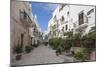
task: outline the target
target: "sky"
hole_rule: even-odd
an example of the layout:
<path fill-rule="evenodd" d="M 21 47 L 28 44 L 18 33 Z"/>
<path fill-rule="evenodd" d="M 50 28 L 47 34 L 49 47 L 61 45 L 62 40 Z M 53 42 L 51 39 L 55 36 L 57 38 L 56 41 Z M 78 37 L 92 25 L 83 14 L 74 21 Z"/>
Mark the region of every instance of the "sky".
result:
<path fill-rule="evenodd" d="M 49 20 L 51 19 L 53 11 L 55 10 L 58 5 L 59 4 L 55 4 L 43 3 L 32 2 L 31 4 L 32 6 L 32 11 L 33 15 L 37 15 L 37 20 L 38 22 L 42 32 L 45 32 L 47 29 Z"/>

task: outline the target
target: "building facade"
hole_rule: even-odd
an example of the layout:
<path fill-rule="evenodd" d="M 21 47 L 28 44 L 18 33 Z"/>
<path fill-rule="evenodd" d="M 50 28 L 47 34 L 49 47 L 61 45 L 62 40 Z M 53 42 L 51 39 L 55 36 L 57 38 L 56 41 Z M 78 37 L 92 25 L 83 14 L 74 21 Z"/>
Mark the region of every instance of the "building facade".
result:
<path fill-rule="evenodd" d="M 32 45 L 39 44 L 42 40 L 42 35 L 41 30 L 38 23 L 36 15 L 31 17 L 33 18 L 33 24 L 31 25 L 34 25 L 30 28 L 32 39 Z"/>
<path fill-rule="evenodd" d="M 90 29 L 95 27 L 95 7 L 93 6 L 84 6 L 72 5 L 68 5 L 62 4 L 64 5 L 58 5 L 58 6 L 53 13 L 52 17 L 48 23 L 48 32 L 49 38 L 58 37 L 63 37 L 61 38 L 65 37 L 64 34 L 65 32 L 72 31 L 73 33 L 73 34 L 81 32 L 83 36 L 84 35 L 88 33 Z"/>
<path fill-rule="evenodd" d="M 59 5 L 55 10 L 53 13 L 53 16 L 49 22 L 48 27 L 49 34 L 49 38 L 52 37 L 50 38 L 55 37 L 63 37 L 63 33 L 68 31 L 71 30 L 71 25 L 70 27 L 69 21 L 71 24 L 70 19 L 70 9 L 69 5 Z"/>
<path fill-rule="evenodd" d="M 13 53 L 16 46 L 20 45 L 25 52 L 25 47 L 28 46 L 30 46 L 34 44 L 34 41 L 35 39 L 39 39 L 40 33 L 39 35 L 40 31 L 38 28 L 35 16 L 33 16 L 32 12 L 32 8 L 30 3 L 28 2 L 13 1 L 11 1 L 11 14 L 12 12 L 11 17 L 11 24 L 10 22 L 11 26 L 10 30 L 11 34 L 11 41 L 10 39 L 11 43 L 11 56 L 15 55 Z M 38 40 L 35 41 L 36 43 L 37 41 Z"/>
<path fill-rule="evenodd" d="M 30 6 L 29 2 L 22 2 L 12 1 L 11 6 L 12 4 L 11 11 L 12 12 L 11 19 L 11 47 L 13 48 L 17 45 L 22 45 L 20 46 L 25 47 L 25 45 L 30 45 L 31 43 L 31 37 L 29 33 L 29 27 L 31 27 L 32 21 L 30 17 L 31 17 L 31 4 Z"/>
<path fill-rule="evenodd" d="M 70 18 L 70 6 L 68 5 L 62 4 L 64 5 L 59 5 L 55 10 L 53 13 L 53 15 L 50 21 L 49 22 L 48 26 L 49 38 L 56 37 L 62 37 L 63 38 L 64 37 L 64 33 L 72 30 L 73 26 Z"/>
<path fill-rule="evenodd" d="M 91 29 L 95 28 L 96 25 L 94 24 L 96 23 L 95 20 L 96 20 L 95 17 L 95 6 L 76 6 L 72 7 L 74 6 L 72 4 L 71 8 L 72 6 L 71 10 L 72 10 L 71 14 L 71 18 L 73 18 L 73 29 L 74 27 L 73 31 L 74 35 L 76 33 L 81 33 L 83 35 L 88 34 L 91 30 Z M 75 12 L 73 14 L 73 9 L 74 11 L 73 7 L 74 8 L 76 8 Z"/>

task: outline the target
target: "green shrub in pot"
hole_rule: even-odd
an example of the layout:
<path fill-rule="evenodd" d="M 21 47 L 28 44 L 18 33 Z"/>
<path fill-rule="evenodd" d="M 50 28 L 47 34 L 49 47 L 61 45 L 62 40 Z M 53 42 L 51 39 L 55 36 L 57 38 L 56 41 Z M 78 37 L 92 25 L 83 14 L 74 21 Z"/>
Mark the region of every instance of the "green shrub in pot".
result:
<path fill-rule="evenodd" d="M 73 43 L 72 40 L 66 40 L 65 45 L 64 43 L 65 49 L 66 50 L 70 50 L 70 48 L 71 48 Z"/>
<path fill-rule="evenodd" d="M 22 57 L 21 52 L 22 54 L 23 50 L 22 46 L 18 44 L 18 46 L 17 44 L 14 48 L 14 53 L 16 53 L 17 54 L 15 58 L 16 60 L 20 60 Z"/>
<path fill-rule="evenodd" d="M 14 48 L 14 53 L 17 53 L 18 54 L 23 52 L 23 50 L 21 46 L 22 45 L 16 45 Z"/>
<path fill-rule="evenodd" d="M 30 46 L 25 46 L 25 51 L 26 53 L 30 53 L 32 49 L 32 47 Z"/>
<path fill-rule="evenodd" d="M 78 60 L 83 61 L 88 60 L 89 54 L 88 56 L 88 52 L 84 49 L 81 50 L 76 53 L 74 53 L 74 57 Z"/>
<path fill-rule="evenodd" d="M 88 34 L 83 36 L 82 39 L 81 43 L 83 47 L 87 48 L 88 49 L 94 49 L 96 46 L 96 32 L 94 30 L 93 32 L 89 32 Z"/>

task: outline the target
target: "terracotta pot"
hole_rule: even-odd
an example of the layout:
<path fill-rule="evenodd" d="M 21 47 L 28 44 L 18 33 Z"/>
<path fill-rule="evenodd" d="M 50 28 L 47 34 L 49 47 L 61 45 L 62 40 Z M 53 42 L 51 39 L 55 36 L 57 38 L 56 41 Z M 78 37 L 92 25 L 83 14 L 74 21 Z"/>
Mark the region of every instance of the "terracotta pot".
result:
<path fill-rule="evenodd" d="M 23 55 L 20 54 L 16 55 L 16 60 L 21 60 L 22 56 Z"/>

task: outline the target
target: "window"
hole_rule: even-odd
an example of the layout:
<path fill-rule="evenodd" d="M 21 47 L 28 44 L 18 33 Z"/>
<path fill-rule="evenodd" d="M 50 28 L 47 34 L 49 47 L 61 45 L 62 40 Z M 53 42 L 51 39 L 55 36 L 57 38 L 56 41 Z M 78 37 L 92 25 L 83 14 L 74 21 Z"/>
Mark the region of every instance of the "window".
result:
<path fill-rule="evenodd" d="M 68 17 L 69 15 L 69 10 L 67 13 Z"/>
<path fill-rule="evenodd" d="M 23 43 L 24 35 L 22 32 L 21 37 L 21 47 L 23 47 Z"/>
<path fill-rule="evenodd" d="M 23 13 L 24 13 L 24 19 L 28 18 L 27 17 L 25 10 Z"/>
<path fill-rule="evenodd" d="M 84 15 L 83 10 L 79 15 L 79 25 L 84 24 Z"/>
<path fill-rule="evenodd" d="M 25 11 L 23 10 L 24 11 L 19 10 L 20 12 L 20 18 L 25 19 L 27 18 L 27 15 Z"/>
<path fill-rule="evenodd" d="M 62 21 L 64 21 L 64 17 L 62 15 Z"/>
<path fill-rule="evenodd" d="M 68 27 L 66 24 L 66 29 L 67 31 Z"/>
<path fill-rule="evenodd" d="M 92 9 L 86 13 L 88 14 L 86 15 L 90 15 L 93 11 L 94 13 L 94 9 Z"/>
<path fill-rule="evenodd" d="M 56 18 L 57 18 L 55 14 L 54 19 L 56 22 Z"/>
<path fill-rule="evenodd" d="M 56 19 L 56 15 L 55 14 L 54 19 Z"/>
<path fill-rule="evenodd" d="M 64 27 L 62 27 L 62 32 L 64 32 Z"/>

